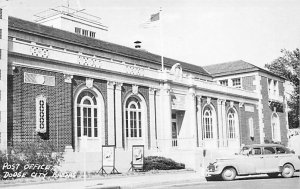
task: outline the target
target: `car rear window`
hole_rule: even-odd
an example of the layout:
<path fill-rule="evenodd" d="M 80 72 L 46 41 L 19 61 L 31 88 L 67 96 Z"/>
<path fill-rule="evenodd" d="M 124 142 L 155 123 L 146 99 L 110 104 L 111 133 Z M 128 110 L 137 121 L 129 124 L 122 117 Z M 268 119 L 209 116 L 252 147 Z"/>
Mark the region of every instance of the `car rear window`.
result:
<path fill-rule="evenodd" d="M 272 147 L 264 147 L 264 154 L 275 154 L 275 149 Z"/>

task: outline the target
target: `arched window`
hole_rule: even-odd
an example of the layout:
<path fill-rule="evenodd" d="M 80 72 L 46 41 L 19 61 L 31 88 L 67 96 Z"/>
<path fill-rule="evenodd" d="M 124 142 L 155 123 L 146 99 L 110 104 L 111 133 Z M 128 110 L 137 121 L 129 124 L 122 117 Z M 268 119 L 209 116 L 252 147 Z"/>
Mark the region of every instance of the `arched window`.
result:
<path fill-rule="evenodd" d="M 207 106 L 206 106 L 203 112 L 203 117 L 204 131 L 203 135 L 204 133 L 204 138 L 207 139 L 213 139 L 214 135 L 213 134 L 213 113 L 211 107 Z"/>
<path fill-rule="evenodd" d="M 97 102 L 95 97 L 94 94 L 89 91 L 84 91 L 79 94 L 79 95 L 77 99 L 77 136 L 79 137 L 83 136 L 92 137 L 98 137 L 98 126 L 97 119 L 98 117 Z"/>
<path fill-rule="evenodd" d="M 271 119 L 271 124 L 272 136 L 272 140 L 275 141 L 280 141 L 280 132 L 279 119 L 278 115 L 275 113 L 273 113 Z"/>
<path fill-rule="evenodd" d="M 142 137 L 142 111 L 140 101 L 135 97 L 130 97 L 126 102 L 126 110 L 125 114 L 126 118 L 126 126 L 125 130 L 126 134 L 126 137 L 131 138 L 138 138 Z"/>
<path fill-rule="evenodd" d="M 234 110 L 230 109 L 228 112 L 227 117 L 227 129 L 228 127 L 227 132 L 228 130 L 227 135 L 227 137 L 230 139 L 235 139 L 236 137 L 236 133 L 237 119 L 236 114 Z"/>
<path fill-rule="evenodd" d="M 251 116 L 248 120 L 249 132 L 250 139 L 251 137 L 253 140 L 254 136 L 254 131 L 253 118 Z"/>

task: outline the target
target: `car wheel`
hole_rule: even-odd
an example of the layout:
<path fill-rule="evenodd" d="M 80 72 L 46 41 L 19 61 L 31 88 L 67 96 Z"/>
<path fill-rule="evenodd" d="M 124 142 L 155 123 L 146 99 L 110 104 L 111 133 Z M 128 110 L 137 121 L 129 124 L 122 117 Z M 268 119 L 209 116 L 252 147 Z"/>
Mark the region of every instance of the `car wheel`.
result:
<path fill-rule="evenodd" d="M 223 180 L 227 181 L 234 180 L 236 176 L 236 174 L 237 174 L 235 169 L 231 167 L 232 168 L 225 168 L 222 172 L 221 176 Z"/>
<path fill-rule="evenodd" d="M 289 178 L 293 176 L 294 174 L 294 167 L 290 164 L 285 164 L 283 167 L 282 172 L 283 173 L 281 173 L 284 178 Z"/>
<path fill-rule="evenodd" d="M 268 173 L 267 175 L 272 178 L 274 178 L 278 177 L 279 173 Z"/>

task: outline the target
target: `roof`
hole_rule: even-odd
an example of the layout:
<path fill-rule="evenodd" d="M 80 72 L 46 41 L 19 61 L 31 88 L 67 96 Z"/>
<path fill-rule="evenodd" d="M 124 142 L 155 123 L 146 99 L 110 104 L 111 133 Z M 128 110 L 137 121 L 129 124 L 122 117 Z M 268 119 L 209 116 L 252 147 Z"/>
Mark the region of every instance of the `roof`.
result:
<path fill-rule="evenodd" d="M 224 62 L 226 63 L 215 64 L 202 67 L 214 77 L 226 76 L 231 75 L 243 73 L 247 73 L 251 72 L 258 71 L 264 72 L 269 74 L 283 79 L 282 77 L 275 74 L 264 69 L 247 62 L 242 60 L 236 60 L 238 61 Z"/>
<path fill-rule="evenodd" d="M 149 62 L 149 67 L 151 67 L 150 62 L 157 65 L 161 65 L 161 56 L 148 52 L 139 50 L 116 44 L 96 39 L 83 36 L 70 32 L 51 27 L 28 21 L 13 17 L 9 17 L 8 22 L 8 26 L 10 30 L 17 30 L 30 33 L 41 36 L 51 38 L 55 40 L 58 40 L 66 42 L 84 46 L 90 48 L 94 48 L 98 50 L 117 54 L 133 58 L 140 59 L 144 60 Z M 181 64 L 183 70 L 188 72 L 205 76 L 211 77 L 211 75 L 201 67 L 191 64 L 173 59 L 164 57 L 164 65 L 169 68 L 173 65 L 177 63 Z"/>

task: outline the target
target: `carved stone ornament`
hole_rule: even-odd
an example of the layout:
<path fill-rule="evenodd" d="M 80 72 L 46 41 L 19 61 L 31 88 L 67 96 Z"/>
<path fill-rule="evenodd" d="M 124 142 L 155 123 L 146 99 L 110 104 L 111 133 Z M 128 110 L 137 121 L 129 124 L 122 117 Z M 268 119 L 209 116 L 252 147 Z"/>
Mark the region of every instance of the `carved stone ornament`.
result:
<path fill-rule="evenodd" d="M 93 79 L 89 78 L 86 78 L 86 84 L 87 88 L 92 88 L 93 86 Z"/>
<path fill-rule="evenodd" d="M 234 104 L 234 102 L 232 101 L 230 101 L 230 107 L 233 108 Z"/>
<path fill-rule="evenodd" d="M 138 94 L 138 86 L 136 85 L 132 85 L 132 93 L 134 94 Z"/>
<path fill-rule="evenodd" d="M 68 74 L 64 74 L 64 78 L 66 83 L 72 83 L 72 80 L 73 76 Z"/>
<path fill-rule="evenodd" d="M 35 79 L 37 84 L 44 84 L 45 82 L 45 77 L 42 75 L 36 75 L 36 78 Z"/>
<path fill-rule="evenodd" d="M 149 93 L 153 95 L 154 93 L 157 89 L 155 88 L 150 87 L 149 89 Z"/>
<path fill-rule="evenodd" d="M 182 78 L 182 68 L 180 63 L 177 63 L 173 65 L 170 71 L 171 75 L 172 74 L 177 78 Z"/>
<path fill-rule="evenodd" d="M 210 105 L 211 103 L 211 98 L 209 97 L 207 97 L 207 104 Z"/>
<path fill-rule="evenodd" d="M 222 99 L 217 99 L 217 104 L 220 105 L 225 101 Z"/>
<path fill-rule="evenodd" d="M 116 90 L 121 90 L 123 85 L 123 83 L 118 82 L 114 83 L 116 84 Z"/>

